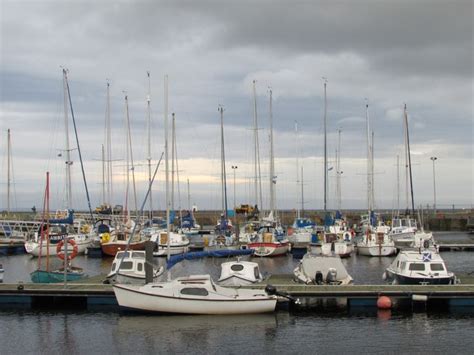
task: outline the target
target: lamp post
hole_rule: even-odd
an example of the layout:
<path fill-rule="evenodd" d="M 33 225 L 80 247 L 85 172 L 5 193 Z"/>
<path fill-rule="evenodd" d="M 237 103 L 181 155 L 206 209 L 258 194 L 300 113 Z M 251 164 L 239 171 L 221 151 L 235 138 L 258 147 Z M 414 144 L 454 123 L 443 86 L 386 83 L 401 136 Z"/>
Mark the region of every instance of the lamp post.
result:
<path fill-rule="evenodd" d="M 236 166 L 232 165 L 233 174 L 234 186 L 234 196 L 233 196 L 234 210 L 236 207 L 236 171 L 238 167 L 239 166 Z"/>
<path fill-rule="evenodd" d="M 433 208 L 435 215 L 436 213 L 436 190 L 435 173 L 435 161 L 439 158 L 435 157 L 430 157 L 433 163 L 433 185 L 434 199 Z"/>

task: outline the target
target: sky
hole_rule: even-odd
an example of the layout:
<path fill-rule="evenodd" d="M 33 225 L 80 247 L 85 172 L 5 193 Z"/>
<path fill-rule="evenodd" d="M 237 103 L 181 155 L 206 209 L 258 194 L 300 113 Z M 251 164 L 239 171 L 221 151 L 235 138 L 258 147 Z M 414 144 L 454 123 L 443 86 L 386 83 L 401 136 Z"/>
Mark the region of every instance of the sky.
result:
<path fill-rule="evenodd" d="M 188 201 L 201 209 L 221 209 L 220 122 L 218 107 L 223 105 L 228 204 L 256 203 L 254 188 L 254 110 L 253 83 L 255 79 L 260 159 L 264 210 L 269 206 L 269 88 L 273 94 L 273 126 L 277 208 L 294 209 L 301 207 L 301 179 L 305 209 L 321 209 L 324 202 L 324 78 L 327 78 L 327 124 L 328 182 L 327 207 L 337 208 L 335 156 L 340 133 L 341 208 L 367 208 L 367 155 L 366 102 L 369 106 L 370 130 L 374 132 L 374 159 L 375 207 L 387 209 L 406 208 L 403 120 L 403 106 L 407 105 L 412 162 L 415 205 L 433 206 L 435 178 L 437 208 L 473 208 L 473 121 L 473 1 L 466 0 L 440 1 L 436 0 L 286 1 L 55 1 L 0 0 L 1 26 L 0 105 L 2 172 L 0 179 L 0 210 L 42 208 L 47 170 L 51 177 L 50 208 L 57 209 L 66 207 L 64 97 L 62 69 L 66 67 L 86 178 L 93 208 L 103 202 L 101 147 L 104 142 L 106 107 L 106 84 L 110 83 L 112 130 L 113 204 L 126 204 L 125 94 L 128 99 L 138 209 L 142 203 L 147 189 L 147 111 L 148 77 L 150 72 L 151 142 L 153 168 L 164 149 L 164 77 L 168 76 L 169 118 L 175 113 L 179 184 L 174 190 L 175 208 L 188 208 Z M 72 207 L 82 209 L 88 206 L 69 112 L 69 136 L 72 152 Z M 165 208 L 164 162 L 153 186 L 153 208 Z M 11 130 L 11 199 L 7 200 L 8 174 L 7 129 Z M 134 209 L 133 195 L 127 202 Z M 436 157 L 434 174 L 432 157 Z"/>

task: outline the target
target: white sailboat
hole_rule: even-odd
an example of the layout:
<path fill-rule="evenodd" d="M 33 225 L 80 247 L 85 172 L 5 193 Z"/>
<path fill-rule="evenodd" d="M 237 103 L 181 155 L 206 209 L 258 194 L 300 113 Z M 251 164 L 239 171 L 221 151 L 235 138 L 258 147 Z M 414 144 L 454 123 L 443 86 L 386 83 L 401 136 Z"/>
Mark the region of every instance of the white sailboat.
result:
<path fill-rule="evenodd" d="M 270 178 L 269 182 L 270 190 L 270 212 L 267 218 L 263 218 L 258 231 L 256 235 L 254 236 L 255 240 L 248 244 L 248 248 L 255 250 L 255 256 L 277 256 L 286 254 L 289 250 L 290 244 L 285 231 L 282 227 L 280 222 L 276 215 L 275 200 L 275 190 L 276 180 L 274 164 L 273 135 L 272 97 L 272 89 L 269 90 L 270 98 L 269 102 L 270 122 Z"/>
<path fill-rule="evenodd" d="M 375 221 L 373 221 L 373 195 L 373 152 L 371 148 L 371 144 L 369 124 L 368 103 L 366 103 L 366 116 L 367 138 L 367 188 L 368 210 L 368 221 L 369 223 L 361 241 L 357 243 L 357 251 L 359 255 L 374 256 L 389 256 L 396 253 L 396 249 L 393 241 L 388 234 L 386 229 L 384 228 L 375 227 Z"/>
<path fill-rule="evenodd" d="M 140 311 L 197 314 L 238 314 L 272 312 L 275 308 L 277 299 L 274 295 L 270 296 L 264 291 L 225 288 L 215 284 L 209 275 L 193 275 L 168 281 L 148 283 L 143 286 L 116 284 L 113 287 L 119 306 Z M 169 187 L 168 142 L 168 79 L 165 75 L 165 108 L 164 112 L 165 128 L 165 149 L 166 183 L 167 229 L 167 233 L 170 234 L 170 222 L 169 218 L 170 210 Z M 170 238 L 168 238 L 168 261 L 170 257 Z"/>
<path fill-rule="evenodd" d="M 61 238 L 65 235 L 77 245 L 79 253 L 84 253 L 87 247 L 90 243 L 93 237 L 93 232 L 91 227 L 87 225 L 74 229 L 73 219 L 71 216 L 65 224 L 58 221 L 58 228 L 62 230 L 57 239 L 51 239 L 51 246 L 47 243 L 41 242 L 41 232 L 39 231 L 29 240 L 25 242 L 25 248 L 26 252 L 35 257 L 49 255 L 57 255 L 56 246 L 55 244 L 59 243 Z M 63 69 L 64 106 L 65 151 L 66 157 L 65 166 L 66 188 L 65 201 L 67 213 L 72 213 L 71 207 L 72 203 L 72 196 L 71 167 L 74 163 L 71 159 L 71 153 L 69 135 L 69 122 L 68 113 L 71 106 L 71 115 L 74 118 L 70 101 L 69 91 L 67 79 L 67 70 Z M 87 185 L 85 183 L 86 191 L 90 211 L 90 203 L 88 194 Z M 75 130 L 76 136 L 76 141 L 78 142 L 77 132 Z M 80 156 L 79 143 L 77 148 Z M 85 176 L 83 171 L 83 177 L 85 182 Z"/>

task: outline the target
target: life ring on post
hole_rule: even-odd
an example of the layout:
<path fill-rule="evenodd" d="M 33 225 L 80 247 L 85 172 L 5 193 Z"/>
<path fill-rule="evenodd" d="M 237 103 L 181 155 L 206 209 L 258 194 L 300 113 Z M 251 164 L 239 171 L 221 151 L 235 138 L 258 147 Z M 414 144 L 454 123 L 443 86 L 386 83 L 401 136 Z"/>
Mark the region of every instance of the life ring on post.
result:
<path fill-rule="evenodd" d="M 73 249 L 71 253 L 68 253 L 67 257 L 68 261 L 73 259 L 77 256 L 78 252 L 78 247 L 75 241 L 71 239 L 67 239 L 67 243 L 71 245 Z M 56 249 L 57 255 L 61 260 L 65 260 L 65 254 L 63 250 L 64 243 L 65 245 L 64 240 L 61 240 L 57 245 Z"/>

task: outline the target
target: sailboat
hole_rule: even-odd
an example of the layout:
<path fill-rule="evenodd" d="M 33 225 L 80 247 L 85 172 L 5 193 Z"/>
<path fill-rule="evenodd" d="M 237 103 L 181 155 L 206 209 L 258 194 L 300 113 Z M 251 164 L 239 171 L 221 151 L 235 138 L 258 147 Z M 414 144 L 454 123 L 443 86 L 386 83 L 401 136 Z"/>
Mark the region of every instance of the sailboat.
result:
<path fill-rule="evenodd" d="M 407 108 L 405 103 L 404 108 L 404 122 L 406 173 L 406 202 L 407 200 L 406 216 L 395 219 L 394 218 L 395 228 L 392 222 L 392 227 L 390 234 L 394 241 L 398 249 L 421 247 L 425 241 L 433 241 L 433 233 L 424 231 L 422 223 L 420 223 L 420 228 L 417 227 L 416 219 L 412 218 L 415 216 L 414 199 L 410 146 L 408 121 Z M 411 204 L 411 217 L 410 214 L 410 210 L 408 206 L 408 186 L 410 186 Z"/>
<path fill-rule="evenodd" d="M 128 309 L 151 312 L 160 312 L 194 314 L 237 314 L 271 312 L 275 309 L 277 298 L 273 295 L 269 295 L 264 291 L 225 288 L 215 284 L 209 275 L 193 275 L 174 279 L 169 281 L 147 283 L 143 286 L 133 285 L 114 284 L 113 289 L 119 305 Z M 170 234 L 170 219 L 169 176 L 168 151 L 168 79 L 165 75 L 165 106 L 164 110 L 165 134 L 166 195 L 167 233 Z M 168 261 L 170 259 L 169 238 L 168 239 Z M 168 279 L 170 278 L 169 269 L 168 270 Z"/>
<path fill-rule="evenodd" d="M 175 128 L 175 114 L 172 113 L 172 171 L 171 186 L 172 184 L 171 193 L 171 206 L 172 216 L 168 222 L 172 223 L 173 228 L 169 231 L 162 229 L 156 231 L 151 234 L 150 240 L 156 243 L 154 254 L 154 256 L 168 256 L 168 249 L 171 256 L 172 255 L 181 254 L 187 252 L 190 242 L 187 236 L 179 229 L 174 228 L 175 217 L 174 192 L 174 176 L 176 172 L 178 190 L 179 192 L 179 182 L 178 165 L 176 141 Z M 181 224 L 181 210 L 180 212 L 180 222 Z M 176 171 L 175 168 L 175 163 L 176 165 Z"/>
<path fill-rule="evenodd" d="M 25 244 L 26 237 L 24 233 L 18 230 L 11 228 L 8 222 L 0 224 L 0 255 L 19 254 L 25 253 L 24 242 Z M 9 215 L 11 211 L 11 189 L 13 172 L 12 159 L 12 152 L 11 133 L 9 128 L 7 131 L 7 214 Z"/>
<path fill-rule="evenodd" d="M 223 114 L 224 110 L 222 106 L 217 109 L 220 114 L 221 158 L 221 188 L 222 210 L 220 217 L 215 227 L 214 238 L 210 239 L 208 249 L 234 249 L 238 248 L 237 239 L 232 222 L 228 216 L 227 189 L 226 178 L 225 152 L 224 137 L 224 129 L 223 122 L 224 118 Z"/>
<path fill-rule="evenodd" d="M 396 253 L 396 249 L 393 241 L 388 234 L 384 226 L 377 226 L 375 216 L 373 209 L 373 168 L 373 152 L 371 148 L 371 143 L 369 125 L 368 103 L 366 103 L 366 116 L 367 138 L 367 188 L 368 210 L 368 221 L 369 223 L 363 236 L 361 241 L 357 243 L 357 251 L 359 255 L 374 256 L 390 256 Z"/>
<path fill-rule="evenodd" d="M 248 248 L 255 250 L 255 256 L 273 256 L 284 255 L 288 252 L 290 244 L 286 234 L 279 220 L 276 215 L 275 202 L 275 189 L 276 179 L 274 165 L 273 132 L 272 98 L 272 89 L 269 90 L 270 97 L 269 101 L 270 131 L 270 179 L 269 183 L 270 189 L 270 212 L 268 216 L 261 221 L 255 240 L 248 244 Z"/>
<path fill-rule="evenodd" d="M 125 94 L 125 104 L 126 146 L 126 185 L 124 218 L 123 222 L 109 233 L 105 233 L 101 235 L 101 246 L 103 254 L 110 256 L 115 256 L 119 250 L 124 250 L 127 245 L 129 249 L 136 250 L 144 250 L 146 239 L 143 239 L 140 233 L 134 234 L 132 239 L 129 243 L 129 239 L 132 235 L 132 232 L 135 228 L 136 221 L 131 220 L 129 208 L 127 208 L 128 204 L 130 181 L 130 171 L 132 171 L 133 195 L 134 199 L 135 215 L 138 215 L 137 204 L 135 179 L 131 137 L 129 112 L 128 107 L 128 96 Z"/>
<path fill-rule="evenodd" d="M 75 120 L 74 112 L 72 108 L 71 96 L 68 83 L 67 70 L 63 68 L 64 104 L 64 116 L 65 138 L 66 169 L 65 173 L 66 179 L 66 211 L 64 215 L 69 214 L 69 218 L 65 220 L 50 220 L 49 223 L 59 225 L 57 229 L 65 229 L 68 234 L 68 238 L 73 240 L 78 249 L 78 253 L 84 253 L 92 239 L 93 233 L 92 229 L 84 220 L 80 221 L 74 222 L 71 208 L 72 196 L 71 167 L 73 163 L 71 157 L 71 152 L 69 138 L 69 124 L 68 113 L 70 109 L 80 163 L 89 211 L 92 219 L 93 217 L 84 169 Z M 55 246 L 49 247 L 43 243 L 40 237 L 41 231 L 38 231 L 31 240 L 25 241 L 25 250 L 30 254 L 34 256 L 47 255 L 56 255 L 57 253 Z M 57 238 L 51 242 L 59 242 L 61 238 Z"/>
<path fill-rule="evenodd" d="M 49 214 L 49 172 L 46 173 L 46 184 L 43 207 L 43 221 L 40 227 L 41 232 L 39 241 L 40 245 L 40 252 L 41 252 L 43 244 L 46 244 L 46 270 L 41 269 L 42 258 L 38 258 L 38 269 L 34 271 L 30 274 L 32 282 L 37 283 L 53 283 L 77 280 L 84 277 L 83 269 L 74 267 L 69 262 L 78 254 L 78 248 L 74 240 L 74 239 L 69 238 L 67 232 L 57 236 L 61 238 L 54 248 L 56 250 L 56 254 L 64 263 L 62 268 L 55 270 L 50 270 L 50 255 L 49 251 L 50 243 L 50 225 L 47 217 Z"/>

